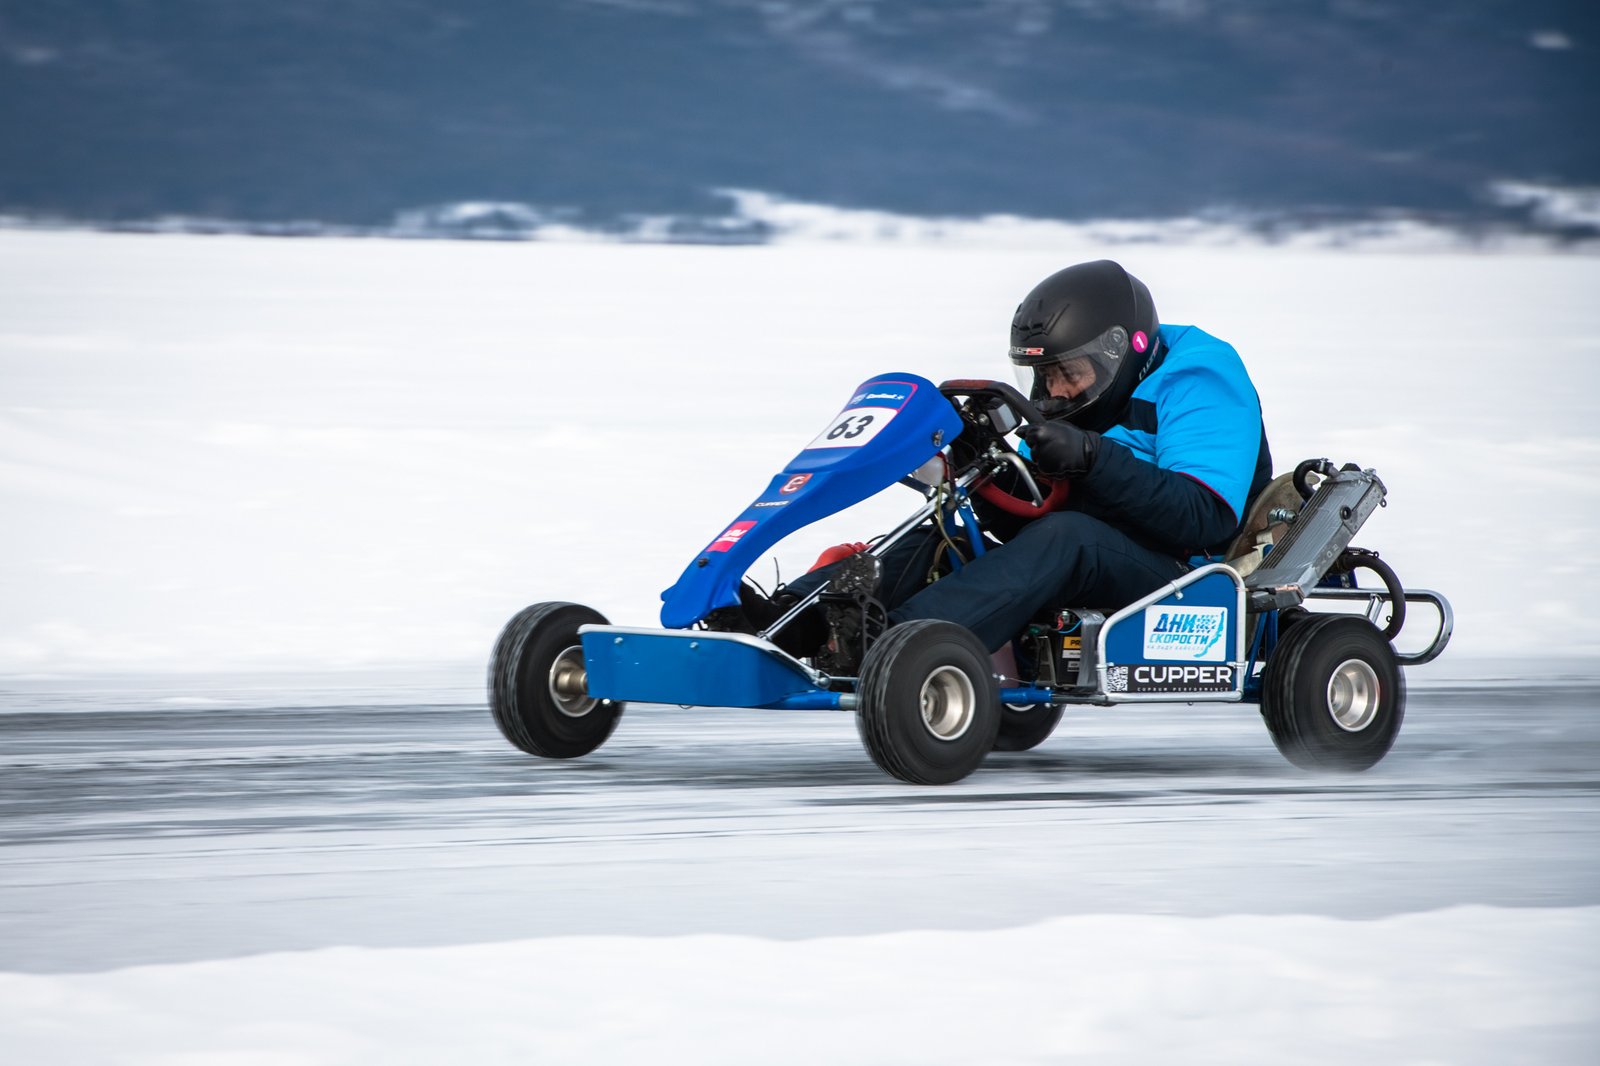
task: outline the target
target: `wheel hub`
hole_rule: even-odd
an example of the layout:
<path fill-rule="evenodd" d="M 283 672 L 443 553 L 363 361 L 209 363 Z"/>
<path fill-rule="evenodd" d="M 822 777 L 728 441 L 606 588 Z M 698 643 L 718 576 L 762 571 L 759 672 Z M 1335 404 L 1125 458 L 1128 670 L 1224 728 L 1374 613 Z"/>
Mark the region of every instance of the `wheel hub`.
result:
<path fill-rule="evenodd" d="M 1358 732 L 1368 727 L 1376 718 L 1380 702 L 1380 686 L 1376 672 L 1371 665 L 1363 660 L 1354 658 L 1343 661 L 1333 672 L 1327 686 L 1327 702 L 1329 713 L 1338 727 L 1348 732 Z"/>
<path fill-rule="evenodd" d="M 921 688 L 920 699 L 922 719 L 926 727 L 936 738 L 946 741 L 956 740 L 966 732 L 972 723 L 977 702 L 976 692 L 970 678 L 958 668 L 946 666 L 935 670 L 925 680 Z"/>
<path fill-rule="evenodd" d="M 575 718 L 583 717 L 592 711 L 599 701 L 588 696 L 586 687 L 587 678 L 581 645 L 574 645 L 564 650 L 554 659 L 549 674 L 549 691 L 555 706 L 564 715 Z"/>

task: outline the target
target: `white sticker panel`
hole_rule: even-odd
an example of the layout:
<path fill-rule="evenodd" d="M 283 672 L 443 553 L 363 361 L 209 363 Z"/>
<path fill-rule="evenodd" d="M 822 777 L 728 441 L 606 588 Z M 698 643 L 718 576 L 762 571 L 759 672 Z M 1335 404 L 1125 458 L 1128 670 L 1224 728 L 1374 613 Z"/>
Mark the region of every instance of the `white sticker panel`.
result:
<path fill-rule="evenodd" d="M 806 449 L 859 447 L 871 441 L 897 414 L 899 410 L 885 407 L 852 407 L 840 412 L 822 433 L 808 445 Z"/>
<path fill-rule="evenodd" d="M 1148 659 L 1200 662 L 1223 662 L 1227 648 L 1226 632 L 1227 610 L 1221 607 L 1187 607 L 1160 605 L 1145 608 L 1144 657 Z"/>

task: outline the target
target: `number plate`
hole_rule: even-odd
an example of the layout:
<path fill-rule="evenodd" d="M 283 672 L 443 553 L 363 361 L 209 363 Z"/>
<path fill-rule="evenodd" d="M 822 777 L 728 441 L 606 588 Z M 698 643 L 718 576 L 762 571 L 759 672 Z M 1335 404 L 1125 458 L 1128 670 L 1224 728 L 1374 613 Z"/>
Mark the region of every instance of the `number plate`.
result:
<path fill-rule="evenodd" d="M 859 447 L 871 441 L 898 413 L 897 408 L 875 407 L 849 407 L 834 418 L 826 429 L 807 446 L 807 450 L 831 448 Z"/>

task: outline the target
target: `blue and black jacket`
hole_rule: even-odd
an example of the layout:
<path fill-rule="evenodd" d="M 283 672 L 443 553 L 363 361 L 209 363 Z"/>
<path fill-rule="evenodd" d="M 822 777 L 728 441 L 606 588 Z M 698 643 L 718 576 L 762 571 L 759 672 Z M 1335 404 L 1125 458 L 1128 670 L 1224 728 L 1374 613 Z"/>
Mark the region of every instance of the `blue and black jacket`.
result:
<path fill-rule="evenodd" d="M 1258 395 L 1234 347 L 1192 326 L 1163 325 L 1157 361 L 1135 389 L 1119 423 L 1104 433 L 1095 463 L 1088 475 L 1075 479 L 1067 507 L 1108 521 L 1150 548 L 1179 557 L 1214 556 L 1225 549 L 1240 528 L 1248 505 L 1272 477 L 1272 465 Z"/>

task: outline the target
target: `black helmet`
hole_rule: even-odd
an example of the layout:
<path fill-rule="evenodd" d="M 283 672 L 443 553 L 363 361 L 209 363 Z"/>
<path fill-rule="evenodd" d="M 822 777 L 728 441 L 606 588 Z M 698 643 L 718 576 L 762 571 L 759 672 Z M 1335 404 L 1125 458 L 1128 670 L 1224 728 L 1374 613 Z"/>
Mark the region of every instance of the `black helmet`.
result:
<path fill-rule="evenodd" d="M 1134 389 L 1157 355 L 1159 320 L 1148 288 L 1114 261 L 1102 260 L 1068 267 L 1043 280 L 1021 301 L 1012 323 L 1009 355 L 1023 390 L 1038 403 L 1049 418 L 1064 418 L 1086 429 L 1103 431 L 1116 423 Z"/>

